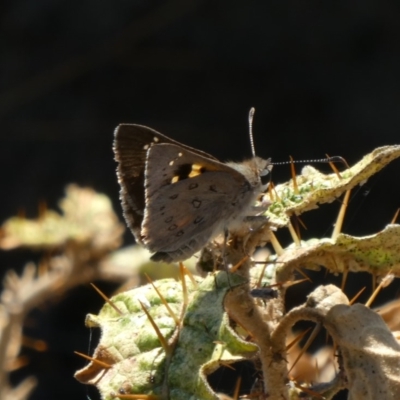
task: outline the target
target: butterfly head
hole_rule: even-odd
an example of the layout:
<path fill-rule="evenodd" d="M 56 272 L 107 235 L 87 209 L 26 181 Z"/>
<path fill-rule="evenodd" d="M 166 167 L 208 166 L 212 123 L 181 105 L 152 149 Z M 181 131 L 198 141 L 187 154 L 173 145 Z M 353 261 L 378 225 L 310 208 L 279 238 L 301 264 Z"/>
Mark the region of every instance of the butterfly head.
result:
<path fill-rule="evenodd" d="M 270 178 L 269 177 L 269 172 L 271 171 L 272 167 L 270 159 L 265 160 L 260 157 L 256 156 L 252 158 L 244 161 L 240 163 L 228 163 L 228 165 L 242 174 L 246 178 L 253 190 L 257 191 L 262 192 L 266 190 L 268 186 Z"/>

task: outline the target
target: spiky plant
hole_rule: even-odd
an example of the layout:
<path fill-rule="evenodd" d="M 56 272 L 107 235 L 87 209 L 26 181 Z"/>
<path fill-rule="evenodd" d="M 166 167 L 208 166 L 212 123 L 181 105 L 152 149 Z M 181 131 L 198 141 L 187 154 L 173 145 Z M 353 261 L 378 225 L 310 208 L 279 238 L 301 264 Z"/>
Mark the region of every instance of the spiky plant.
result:
<path fill-rule="evenodd" d="M 98 316 L 88 315 L 86 326 L 102 328 L 102 338 L 89 365 L 76 373 L 76 378 L 85 383 L 95 384 L 99 389 L 103 399 L 189 399 L 210 400 L 225 398 L 211 387 L 207 377 L 219 369 L 249 359 L 259 368 L 258 382 L 247 394 L 247 398 L 268 399 L 332 398 L 339 391 L 345 388 L 349 390 L 349 399 L 400 399 L 400 345 L 382 318 L 366 305 L 351 304 L 341 289 L 333 285 L 319 286 L 309 295 L 305 303 L 290 310 L 285 310 L 285 295 L 287 287 L 294 283 L 296 270 L 325 268 L 331 272 L 345 275 L 350 271 L 366 271 L 376 276 L 385 277 L 380 286 L 387 285 L 391 276 L 397 276 L 400 268 L 400 226 L 393 223 L 377 234 L 364 237 L 354 237 L 339 232 L 350 189 L 363 182 L 400 154 L 400 146 L 386 146 L 375 150 L 351 168 L 327 176 L 310 167 L 304 168 L 302 174 L 289 182 L 275 187 L 266 195 L 271 204 L 267 212 L 269 224 L 254 232 L 234 232 L 222 251 L 217 241 L 211 244 L 199 262 L 202 267 L 207 255 L 215 266 L 223 258 L 223 264 L 230 266 L 229 272 L 221 271 L 210 274 L 203 279 L 189 280 L 181 273 L 181 283 L 169 280 L 159 281 L 115 296 L 103 307 Z M 327 382 L 304 382 L 289 373 L 288 339 L 294 324 L 302 319 L 316 322 L 313 337 L 320 328 L 325 328 L 332 340 L 336 352 L 335 371 Z M 343 206 L 332 237 L 301 241 L 291 223 L 292 217 L 314 209 L 320 204 L 331 202 L 344 193 Z M 251 257 L 259 246 L 269 242 L 277 253 L 266 260 L 263 266 L 254 267 Z M 278 243 L 274 231 L 284 227 L 289 228 L 294 243 L 285 249 Z M 233 398 L 238 399 L 239 386 L 232 382 Z M 264 288 L 266 284 L 273 285 L 275 292 Z"/>
<path fill-rule="evenodd" d="M 88 315 L 86 325 L 100 328 L 103 334 L 90 363 L 75 375 L 79 381 L 97 386 L 103 399 L 194 399 L 203 400 L 228 398 L 210 381 L 223 369 L 237 368 L 241 363 L 254 364 L 255 372 L 252 388 L 241 388 L 240 379 L 230 382 L 232 398 L 270 399 L 331 398 L 342 389 L 348 389 L 348 399 L 400 399 L 400 348 L 396 334 L 388 328 L 399 308 L 398 304 L 386 309 L 385 320 L 367 305 L 351 304 L 341 288 L 331 285 L 320 285 L 310 293 L 305 303 L 288 310 L 285 306 L 286 289 L 297 282 L 299 271 L 324 267 L 334 274 L 363 271 L 381 279 L 378 289 L 390 283 L 391 278 L 399 275 L 400 259 L 400 226 L 392 223 L 376 234 L 364 237 L 354 237 L 340 232 L 349 190 L 364 181 L 400 155 L 400 146 L 387 146 L 375 150 L 351 168 L 327 176 L 308 166 L 290 182 L 272 188 L 265 196 L 272 203 L 267 212 L 268 224 L 256 231 L 233 232 L 226 246 L 222 249 L 218 241 L 209 244 L 198 261 L 200 269 L 221 265 L 223 270 L 195 278 L 181 265 L 180 282 L 166 278 L 120 293 L 108 300 L 98 315 Z M 11 218 L 1 228 L 0 248 L 5 249 L 21 246 L 53 250 L 45 265 L 38 267 L 28 264 L 21 278 L 11 271 L 6 278 L 1 299 L 0 334 L 0 358 L 0 399 L 26 399 L 35 383 L 31 380 L 24 382 L 25 386 L 13 387 L 7 376 L 7 365 L 17 357 L 22 341 L 22 323 L 28 311 L 51 297 L 77 285 L 99 279 L 125 281 L 140 266 L 148 263 L 147 255 L 138 248 L 132 251 L 118 250 L 123 230 L 111 209 L 109 199 L 92 191 L 70 186 L 61 205 L 63 215 L 45 210 L 38 220 L 30 221 L 23 218 Z M 332 237 L 301 241 L 291 222 L 293 218 L 324 203 L 330 202 L 344 194 L 343 206 Z M 301 335 L 293 339 L 292 326 L 303 319 L 315 322 L 315 327 L 302 350 L 306 348 L 319 329 L 325 328 L 333 344 L 318 360 L 318 369 L 312 357 L 297 350 Z M 273 247 L 275 254 L 265 257 L 262 264 L 253 264 L 254 251 L 267 243 Z M 275 237 L 276 230 L 288 227 L 294 243 L 283 249 Z M 323 360 L 330 366 L 330 374 L 322 378 Z"/>

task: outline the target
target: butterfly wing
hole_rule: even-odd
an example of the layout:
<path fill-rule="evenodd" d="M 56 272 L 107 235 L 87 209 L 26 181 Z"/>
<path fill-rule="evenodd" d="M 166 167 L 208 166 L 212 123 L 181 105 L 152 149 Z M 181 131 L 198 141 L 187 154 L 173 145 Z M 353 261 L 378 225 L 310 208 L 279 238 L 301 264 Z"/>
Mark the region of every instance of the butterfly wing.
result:
<path fill-rule="evenodd" d="M 145 203 L 144 185 L 145 179 L 145 168 L 147 161 L 147 154 L 149 149 L 156 144 L 163 143 L 173 144 L 182 148 L 210 159 L 215 159 L 210 155 L 181 144 L 154 130 L 148 127 L 134 124 L 121 124 L 116 128 L 113 148 L 116 160 L 118 164 L 117 172 L 119 183 L 121 187 L 120 196 L 125 219 L 129 227 L 137 239 L 140 240 L 140 232 L 146 204 Z"/>
<path fill-rule="evenodd" d="M 173 261 L 186 259 L 206 245 L 209 240 L 217 234 L 223 231 L 225 222 L 232 219 L 232 215 L 240 213 L 240 206 L 247 207 L 246 199 L 251 191 L 250 184 L 243 175 L 227 165 L 210 158 L 205 157 L 179 145 L 164 143 L 152 146 L 148 151 L 145 175 L 145 196 L 146 210 L 142 225 L 141 238 L 145 246 L 156 253 L 152 258 L 158 260 Z"/>

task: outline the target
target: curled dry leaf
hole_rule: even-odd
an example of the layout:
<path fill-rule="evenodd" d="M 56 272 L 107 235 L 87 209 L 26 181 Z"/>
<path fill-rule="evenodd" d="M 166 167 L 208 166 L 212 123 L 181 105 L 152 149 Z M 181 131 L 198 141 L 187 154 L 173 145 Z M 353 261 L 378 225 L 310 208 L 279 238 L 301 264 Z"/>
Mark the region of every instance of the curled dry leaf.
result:
<path fill-rule="evenodd" d="M 332 285 L 318 287 L 309 295 L 305 304 L 290 311 L 282 320 L 274 334 L 278 338 L 283 338 L 289 331 L 291 326 L 301 320 L 310 320 L 322 324 L 332 337 L 339 354 L 339 363 L 341 369 L 336 378 L 332 379 L 331 384 L 326 383 L 327 392 L 322 391 L 321 394 L 329 397 L 341 388 L 349 389 L 349 400 L 374 400 L 378 399 L 393 400 L 400 398 L 400 378 L 398 372 L 400 368 L 400 345 L 395 338 L 384 321 L 376 312 L 361 304 L 349 305 L 347 298 L 339 289 Z"/>
<path fill-rule="evenodd" d="M 326 325 L 335 342 L 339 346 L 343 360 L 343 366 L 347 377 L 349 393 L 348 400 L 374 400 L 378 399 L 395 400 L 400 399 L 400 345 L 394 337 L 381 317 L 373 311 L 361 304 L 356 304 L 352 306 L 340 305 L 334 306 L 326 316 Z"/>
<path fill-rule="evenodd" d="M 384 320 L 392 332 L 400 331 L 400 299 L 396 299 L 385 304 L 374 310 L 384 319 Z"/>
<path fill-rule="evenodd" d="M 356 237 L 345 234 L 339 234 L 336 240 L 327 238 L 319 240 L 315 239 L 302 243 L 302 247 L 298 248 L 294 247 L 287 249 L 277 260 L 279 264 L 277 275 L 283 280 L 286 275 L 290 275 L 294 268 L 303 267 L 311 269 L 318 269 L 323 266 L 333 273 L 342 273 L 348 270 L 355 272 L 360 271 L 365 271 L 372 274 L 385 275 L 390 271 L 396 276 L 400 276 L 400 225 L 389 225 L 384 229 L 376 234 L 363 237 Z"/>

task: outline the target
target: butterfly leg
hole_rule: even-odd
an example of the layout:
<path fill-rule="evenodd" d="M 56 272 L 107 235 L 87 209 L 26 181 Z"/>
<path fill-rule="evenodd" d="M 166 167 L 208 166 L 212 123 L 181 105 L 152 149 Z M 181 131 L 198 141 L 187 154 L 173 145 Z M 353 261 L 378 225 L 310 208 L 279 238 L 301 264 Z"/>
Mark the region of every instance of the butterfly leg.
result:
<path fill-rule="evenodd" d="M 223 267 L 227 274 L 227 278 L 229 287 L 232 288 L 230 281 L 230 273 L 228 267 L 228 263 L 226 258 L 227 240 L 228 242 L 229 233 L 228 229 L 225 228 L 224 231 L 224 238 L 222 252 Z"/>
<path fill-rule="evenodd" d="M 227 244 L 229 233 L 230 232 L 226 229 L 224 229 L 224 236 L 222 249 L 222 253 L 223 267 L 225 271 L 228 271 L 228 266 L 226 258 L 226 254 Z"/>
<path fill-rule="evenodd" d="M 253 216 L 247 216 L 244 220 L 244 222 L 248 224 L 249 226 L 250 231 L 254 231 L 259 229 L 268 221 L 268 217 L 261 215 L 257 215 Z"/>

